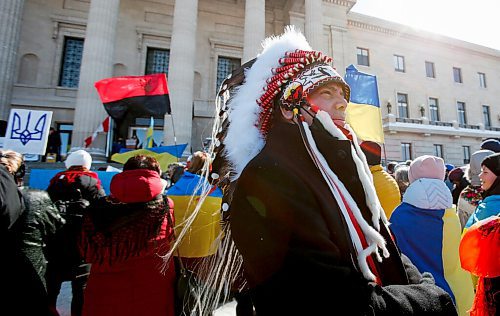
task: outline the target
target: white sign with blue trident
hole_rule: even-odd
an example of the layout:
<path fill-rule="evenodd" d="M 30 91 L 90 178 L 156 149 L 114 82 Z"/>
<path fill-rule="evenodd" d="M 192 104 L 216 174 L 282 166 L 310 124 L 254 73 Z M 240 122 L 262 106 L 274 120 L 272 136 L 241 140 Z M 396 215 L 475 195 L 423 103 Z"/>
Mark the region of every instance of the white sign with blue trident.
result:
<path fill-rule="evenodd" d="M 51 125 L 52 113 L 51 111 L 41 111 L 18 109 L 11 109 L 3 147 L 6 149 L 10 149 L 23 154 L 37 154 L 44 155 L 45 153 L 50 126 Z"/>

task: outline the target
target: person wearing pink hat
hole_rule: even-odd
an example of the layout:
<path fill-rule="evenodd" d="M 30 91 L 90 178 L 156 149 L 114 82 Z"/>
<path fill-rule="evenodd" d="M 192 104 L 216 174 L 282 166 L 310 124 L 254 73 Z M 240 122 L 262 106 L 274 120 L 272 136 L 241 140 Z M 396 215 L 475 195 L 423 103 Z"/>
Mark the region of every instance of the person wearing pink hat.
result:
<path fill-rule="evenodd" d="M 466 315 L 466 311 L 470 309 L 474 295 L 472 281 L 468 273 L 460 267 L 458 247 L 460 242 L 461 234 L 460 222 L 453 205 L 451 192 L 443 181 L 445 177 L 445 166 L 442 158 L 428 155 L 424 155 L 415 159 L 410 165 L 408 176 L 410 184 L 403 196 L 403 203 L 395 209 L 390 219 L 391 225 L 390 227 L 403 254 L 409 257 L 421 273 L 430 272 L 434 277 L 437 285 L 444 289 L 452 296 L 460 315 Z"/>

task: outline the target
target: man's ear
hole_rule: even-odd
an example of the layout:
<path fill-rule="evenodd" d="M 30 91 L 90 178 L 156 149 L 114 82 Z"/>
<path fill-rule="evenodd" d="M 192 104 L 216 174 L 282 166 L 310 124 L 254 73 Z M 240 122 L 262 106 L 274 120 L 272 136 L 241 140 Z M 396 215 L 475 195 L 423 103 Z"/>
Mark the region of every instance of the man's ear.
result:
<path fill-rule="evenodd" d="M 287 110 L 283 107 L 280 106 L 280 109 L 283 117 L 287 120 L 292 120 L 294 116 L 293 111 L 289 110 Z"/>

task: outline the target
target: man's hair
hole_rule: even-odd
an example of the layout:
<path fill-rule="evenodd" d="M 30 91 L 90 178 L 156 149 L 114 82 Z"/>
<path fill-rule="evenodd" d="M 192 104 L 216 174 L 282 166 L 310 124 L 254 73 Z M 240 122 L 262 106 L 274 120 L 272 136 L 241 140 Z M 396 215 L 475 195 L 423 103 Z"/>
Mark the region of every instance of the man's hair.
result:
<path fill-rule="evenodd" d="M 387 164 L 387 171 L 390 173 L 394 173 L 395 169 L 398 164 L 397 162 L 393 161 L 392 161 Z"/>
<path fill-rule="evenodd" d="M 145 169 L 152 170 L 158 172 L 159 176 L 161 173 L 161 168 L 157 160 L 153 157 L 142 155 L 138 155 L 128 159 L 123 168 L 123 171 L 139 169 Z"/>
<path fill-rule="evenodd" d="M 0 150 L 0 164 L 4 165 L 8 171 L 9 173 L 14 174 L 17 172 L 24 163 L 24 160 L 23 155 L 17 152 L 10 150 Z"/>
<path fill-rule="evenodd" d="M 207 153 L 201 151 L 197 151 L 192 155 L 190 163 L 188 168 L 187 171 L 194 174 L 200 173 L 208 157 Z"/>
<path fill-rule="evenodd" d="M 402 194 L 405 192 L 410 183 L 409 179 L 408 174 L 410 168 L 408 165 L 404 164 L 400 164 L 396 166 L 394 173 L 394 177 L 397 183 L 401 193 Z"/>

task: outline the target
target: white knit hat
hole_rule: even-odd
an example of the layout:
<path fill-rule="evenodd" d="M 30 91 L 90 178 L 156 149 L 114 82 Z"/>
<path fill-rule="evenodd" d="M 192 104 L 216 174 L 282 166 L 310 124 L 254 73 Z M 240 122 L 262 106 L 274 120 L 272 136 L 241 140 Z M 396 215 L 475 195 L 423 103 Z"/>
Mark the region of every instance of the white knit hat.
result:
<path fill-rule="evenodd" d="M 92 159 L 89 153 L 84 150 L 78 150 L 74 152 L 73 152 L 69 155 L 65 161 L 65 165 L 67 169 L 73 166 L 82 166 L 88 169 L 90 169 L 92 163 Z"/>

